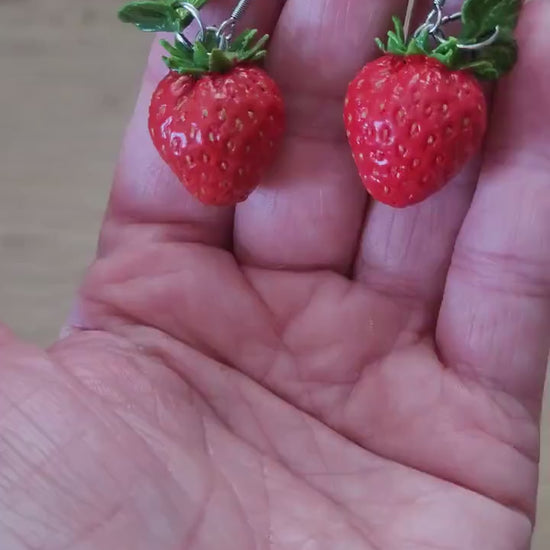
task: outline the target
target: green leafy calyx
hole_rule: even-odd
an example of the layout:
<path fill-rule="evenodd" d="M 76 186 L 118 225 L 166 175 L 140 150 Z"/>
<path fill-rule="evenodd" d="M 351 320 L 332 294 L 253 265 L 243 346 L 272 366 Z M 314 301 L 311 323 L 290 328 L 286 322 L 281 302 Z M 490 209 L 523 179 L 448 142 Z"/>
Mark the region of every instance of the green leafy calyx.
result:
<path fill-rule="evenodd" d="M 164 39 L 160 42 L 170 55 L 163 58 L 168 68 L 179 73 L 200 76 L 205 73 L 222 73 L 230 70 L 236 65 L 248 62 L 252 63 L 260 61 L 266 54 L 264 46 L 269 37 L 265 35 L 254 43 L 253 42 L 258 30 L 250 29 L 245 31 L 240 35 L 225 48 L 219 48 L 219 40 L 215 30 L 207 30 L 203 38 L 192 44 L 181 42 L 176 40 L 173 45 Z"/>
<path fill-rule="evenodd" d="M 208 28 L 193 42 L 175 39 L 173 44 L 164 39 L 160 40 L 162 45 L 168 53 L 163 59 L 169 69 L 182 74 L 189 74 L 199 77 L 206 73 L 219 73 L 228 71 L 238 64 L 259 62 L 266 55 L 264 47 L 270 36 L 266 35 L 256 40 L 257 30 L 248 29 L 231 41 L 221 41 L 214 28 Z M 193 17 L 186 9 L 181 7 L 181 2 L 172 0 L 137 0 L 127 4 L 120 9 L 118 15 L 121 21 L 133 24 L 142 31 L 151 32 L 169 32 L 180 34 L 193 22 Z M 208 0 L 188 0 L 195 8 L 200 9 L 206 4 Z"/>
<path fill-rule="evenodd" d="M 441 42 L 436 40 L 425 30 L 407 40 L 404 34 L 403 25 L 397 16 L 393 18 L 395 30 L 389 31 L 386 45 L 379 39 L 375 39 L 383 52 L 399 55 L 413 55 L 418 54 L 433 57 L 454 70 L 469 70 L 481 79 L 495 80 L 511 70 L 517 61 L 518 49 L 514 34 L 523 0 L 465 0 L 461 13 L 462 30 L 458 36 L 445 37 Z M 489 45 L 478 49 L 466 48 L 485 41 L 495 33 L 497 28 L 498 32 L 497 39 Z"/>

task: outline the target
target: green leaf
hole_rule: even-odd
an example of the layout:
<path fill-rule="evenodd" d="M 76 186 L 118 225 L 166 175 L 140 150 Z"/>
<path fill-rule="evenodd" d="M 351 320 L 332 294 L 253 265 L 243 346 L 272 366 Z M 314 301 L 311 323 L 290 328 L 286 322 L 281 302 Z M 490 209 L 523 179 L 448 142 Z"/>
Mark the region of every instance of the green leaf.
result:
<path fill-rule="evenodd" d="M 504 36 L 494 44 L 485 48 L 478 53 L 474 61 L 463 66 L 460 68 L 469 69 L 481 78 L 492 80 L 499 78 L 511 70 L 514 66 L 517 60 L 518 54 L 518 47 L 513 35 L 509 34 Z"/>
<path fill-rule="evenodd" d="M 203 44 L 199 40 L 194 44 L 193 61 L 193 65 L 200 67 L 209 67 L 209 55 L 207 50 Z"/>
<path fill-rule="evenodd" d="M 232 42 L 230 49 L 232 51 L 243 51 L 247 49 L 250 45 L 257 34 L 257 29 L 248 29 L 243 32 L 235 38 Z"/>
<path fill-rule="evenodd" d="M 522 0 L 465 0 L 462 10 L 462 17 L 463 27 L 461 37 L 463 41 L 476 41 L 482 38 L 486 35 L 494 31 L 497 26 L 506 30 L 514 30 L 517 24 L 522 3 Z"/>
<path fill-rule="evenodd" d="M 402 22 L 399 17 L 393 15 L 392 20 L 395 30 L 395 35 L 398 41 L 402 44 L 404 44 L 405 40 L 403 23 Z"/>
<path fill-rule="evenodd" d="M 405 48 L 404 47 L 403 42 L 399 38 L 393 31 L 388 31 L 388 43 L 387 45 L 388 51 L 394 53 L 399 52 L 403 52 Z"/>
<path fill-rule="evenodd" d="M 205 31 L 205 34 L 202 40 L 203 45 L 207 51 L 211 51 L 214 49 L 218 48 L 219 40 L 216 30 L 210 29 Z"/>
<path fill-rule="evenodd" d="M 502 75 L 510 71 L 516 63 L 518 58 L 518 46 L 516 41 L 514 39 L 507 41 L 499 41 L 483 50 L 479 58 L 482 60 L 491 60 L 498 71 L 499 75 Z"/>
<path fill-rule="evenodd" d="M 428 55 L 429 51 L 428 43 L 429 41 L 429 34 L 427 31 L 423 31 L 418 37 L 413 37 L 407 46 L 405 53 L 407 55 Z"/>
<path fill-rule="evenodd" d="M 269 35 L 266 34 L 259 39 L 253 47 L 246 51 L 239 53 L 243 54 L 240 56 L 242 60 L 249 60 L 253 59 L 256 55 L 261 54 L 261 57 L 265 56 L 266 51 L 263 49 L 269 39 Z"/>
<path fill-rule="evenodd" d="M 192 65 L 186 65 L 173 58 L 167 57 L 163 57 L 163 60 L 169 69 L 182 74 L 189 74 L 199 76 L 205 72 L 204 69 L 195 67 Z"/>
<path fill-rule="evenodd" d="M 177 12 L 171 5 L 165 2 L 156 0 L 139 0 L 125 5 L 118 11 L 118 16 L 121 21 L 127 23 L 132 23 L 142 31 L 151 32 L 176 32 L 180 29 L 180 24 Z"/>
<path fill-rule="evenodd" d="M 136 0 L 130 2 L 122 7 L 118 13 L 119 19 L 124 22 L 131 23 L 140 29 L 149 32 L 180 32 L 193 22 L 193 17 L 185 8 L 181 8 L 179 0 Z M 190 4 L 200 10 L 206 4 L 208 0 L 188 0 Z"/>
<path fill-rule="evenodd" d="M 262 51 L 256 53 L 253 57 L 249 59 L 249 61 L 254 62 L 258 62 L 262 60 L 265 57 L 266 53 L 266 52 L 262 50 Z"/>
<path fill-rule="evenodd" d="M 406 54 L 407 50 L 405 43 L 404 31 L 402 21 L 397 17 L 393 15 L 392 19 L 394 26 L 394 30 L 390 30 L 387 34 L 387 46 L 378 38 L 374 38 L 377 45 L 384 53 L 388 52 L 393 54 L 402 55 Z"/>
<path fill-rule="evenodd" d="M 210 53 L 209 68 L 210 72 L 224 72 L 231 69 L 234 65 L 234 62 L 227 52 L 225 52 L 219 49 L 215 49 Z"/>
<path fill-rule="evenodd" d="M 161 39 L 160 43 L 171 55 L 173 57 L 181 61 L 185 64 L 193 64 L 193 50 L 184 44 L 178 41 L 176 41 L 174 45 L 170 44 L 167 40 Z"/>
<path fill-rule="evenodd" d="M 376 39 L 375 37 L 375 41 L 378 47 L 383 53 L 387 53 L 387 50 L 384 44 L 381 39 L 377 37 Z"/>
<path fill-rule="evenodd" d="M 196 41 L 191 45 L 181 41 L 177 40 L 172 44 L 165 40 L 160 41 L 163 47 L 170 55 L 163 58 L 168 68 L 181 74 L 189 74 L 198 78 L 205 73 L 221 73 L 229 71 L 238 64 L 260 61 L 266 54 L 264 47 L 270 36 L 266 34 L 250 47 L 251 42 L 257 32 L 253 30 L 247 30 L 240 36 L 237 44 L 231 42 L 227 47 L 220 48 L 216 29 L 211 28 L 206 30 L 201 39 Z"/>
<path fill-rule="evenodd" d="M 426 49 L 422 47 L 421 43 L 415 40 L 412 40 L 409 44 L 405 53 L 405 55 L 427 55 L 427 51 Z"/>
<path fill-rule="evenodd" d="M 481 60 L 479 61 L 475 61 L 465 65 L 460 69 L 467 70 L 475 74 L 478 78 L 486 80 L 496 80 L 499 76 L 498 72 L 495 67 L 490 61 L 485 61 Z"/>
<path fill-rule="evenodd" d="M 179 56 L 179 50 L 174 46 L 164 39 L 161 39 L 160 42 L 161 46 L 163 46 L 168 52 L 169 53 L 174 56 Z"/>
<path fill-rule="evenodd" d="M 175 42 L 175 47 L 178 53 L 179 57 L 189 60 L 191 63 L 193 59 L 193 47 L 184 42 L 176 39 Z"/>
<path fill-rule="evenodd" d="M 458 48 L 458 41 L 455 37 L 451 37 L 437 47 L 431 54 L 434 57 L 444 64 L 452 68 L 456 65 L 461 54 L 460 50 Z"/>

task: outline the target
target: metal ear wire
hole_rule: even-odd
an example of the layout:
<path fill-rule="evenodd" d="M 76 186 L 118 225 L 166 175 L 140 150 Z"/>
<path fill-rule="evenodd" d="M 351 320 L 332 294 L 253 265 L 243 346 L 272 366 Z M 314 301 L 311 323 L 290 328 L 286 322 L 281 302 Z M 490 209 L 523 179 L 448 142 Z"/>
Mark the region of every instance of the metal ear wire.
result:
<path fill-rule="evenodd" d="M 238 22 L 242 17 L 249 6 L 251 0 L 240 0 L 232 12 L 228 19 L 222 22 L 220 26 L 217 31 L 217 35 L 219 39 L 225 41 L 226 45 L 230 42 L 233 36 L 236 26 Z"/>
<path fill-rule="evenodd" d="M 464 44 L 458 43 L 456 48 L 472 51 L 482 49 L 495 43 L 499 36 L 500 32 L 500 27 L 497 25 L 491 36 L 484 40 L 473 44 Z M 441 27 L 451 22 L 461 19 L 461 12 L 456 12 L 456 13 L 443 17 L 440 24 Z M 445 41 L 446 37 L 441 28 L 439 28 L 434 36 L 440 43 Z"/>

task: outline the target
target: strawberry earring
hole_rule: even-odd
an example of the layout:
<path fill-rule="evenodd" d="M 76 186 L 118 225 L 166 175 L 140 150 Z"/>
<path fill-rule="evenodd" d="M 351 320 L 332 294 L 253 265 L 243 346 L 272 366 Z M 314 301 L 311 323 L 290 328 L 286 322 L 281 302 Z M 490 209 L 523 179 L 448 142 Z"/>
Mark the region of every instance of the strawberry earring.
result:
<path fill-rule="evenodd" d="M 274 160 L 284 131 L 284 108 L 282 96 L 276 84 L 258 64 L 266 54 L 264 47 L 269 37 L 265 35 L 255 42 L 257 31 L 252 28 L 233 38 L 236 25 L 250 1 L 241 0 L 229 18 L 218 27 L 205 26 L 199 11 L 208 0 L 191 0 L 187 2 L 164 0 L 139 0 L 125 5 L 119 12 L 119 18 L 148 32 L 173 32 L 175 37 L 173 44 L 163 39 L 161 43 L 170 55 L 163 57 L 169 71 L 154 92 L 150 103 L 148 124 L 150 136 L 161 157 L 191 194 L 204 204 L 220 206 L 234 205 L 245 200 L 259 184 L 261 177 Z M 183 31 L 194 21 L 199 29 L 194 43 L 184 36 Z"/>
<path fill-rule="evenodd" d="M 400 19 L 393 17 L 395 31 L 389 31 L 387 47 L 377 38 L 377 43 L 383 52 L 381 57 L 365 65 L 350 84 L 345 98 L 344 121 L 352 153 L 364 186 L 372 197 L 382 203 L 401 208 L 421 202 L 441 189 L 480 148 L 487 128 L 487 107 L 480 81 L 497 79 L 512 69 L 517 59 L 517 45 L 513 35 L 519 16 L 522 0 L 465 0 L 461 11 L 445 17 L 442 10 L 446 0 L 433 0 L 433 7 L 426 20 L 407 41 Z M 463 23 L 459 37 L 447 36 L 443 30 L 446 25 L 459 20 Z"/>

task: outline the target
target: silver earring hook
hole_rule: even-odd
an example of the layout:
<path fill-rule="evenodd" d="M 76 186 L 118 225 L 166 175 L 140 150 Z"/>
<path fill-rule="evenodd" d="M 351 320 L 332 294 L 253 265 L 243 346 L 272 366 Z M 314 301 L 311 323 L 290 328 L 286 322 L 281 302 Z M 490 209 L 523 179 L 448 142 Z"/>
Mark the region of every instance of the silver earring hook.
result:
<path fill-rule="evenodd" d="M 432 37 L 440 43 L 444 43 L 447 38 L 442 27 L 456 20 L 460 20 L 462 16 L 461 12 L 456 12 L 447 16 L 443 16 L 442 8 L 444 7 L 446 0 L 433 0 L 433 8 L 428 15 L 424 23 L 415 31 L 414 36 L 417 37 L 422 33 L 427 31 Z M 479 50 L 487 47 L 493 44 L 498 40 L 500 33 L 500 28 L 497 24 L 491 36 L 484 40 L 473 44 L 467 44 L 457 43 L 457 48 L 462 50 L 471 51 Z"/>
<path fill-rule="evenodd" d="M 500 32 L 500 27 L 497 25 L 490 37 L 480 42 L 473 44 L 467 44 L 457 43 L 457 48 L 467 51 L 474 51 L 482 49 L 495 43 L 499 36 Z M 435 38 L 438 42 L 443 43 L 447 38 L 441 27 L 454 21 L 460 20 L 462 16 L 461 12 L 457 12 L 443 17 L 439 27 L 436 31 L 432 33 Z"/>
<path fill-rule="evenodd" d="M 180 2 L 179 6 L 189 12 L 198 25 L 199 29 L 195 40 L 203 40 L 207 32 L 215 32 L 216 36 L 218 40 L 218 44 L 221 49 L 226 49 L 231 41 L 236 25 L 245 12 L 249 5 L 251 0 L 240 0 L 228 18 L 222 22 L 219 28 L 213 27 L 206 27 L 203 22 L 199 10 L 192 4 L 188 2 Z M 176 39 L 189 47 L 193 46 L 190 40 L 186 38 L 182 31 L 176 34 Z"/>
<path fill-rule="evenodd" d="M 458 43 L 456 47 L 460 49 L 473 51 L 482 49 L 487 47 L 495 43 L 499 37 L 500 33 L 500 26 L 497 25 L 493 33 L 490 37 L 483 41 L 472 44 L 462 44 Z"/>
<path fill-rule="evenodd" d="M 222 22 L 217 32 L 217 35 L 221 44 L 223 42 L 227 45 L 231 40 L 238 22 L 242 17 L 249 6 L 251 0 L 240 0 L 228 18 Z"/>
<path fill-rule="evenodd" d="M 189 12 L 199 27 L 199 30 L 197 36 L 197 40 L 202 40 L 205 35 L 205 27 L 202 21 L 200 13 L 198 9 L 192 4 L 188 2 L 181 2 L 179 6 Z M 190 47 L 194 45 L 184 36 L 183 32 L 177 32 L 176 35 L 176 39 L 181 42 Z"/>

